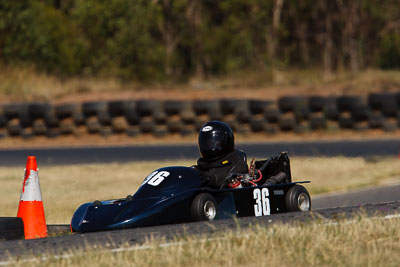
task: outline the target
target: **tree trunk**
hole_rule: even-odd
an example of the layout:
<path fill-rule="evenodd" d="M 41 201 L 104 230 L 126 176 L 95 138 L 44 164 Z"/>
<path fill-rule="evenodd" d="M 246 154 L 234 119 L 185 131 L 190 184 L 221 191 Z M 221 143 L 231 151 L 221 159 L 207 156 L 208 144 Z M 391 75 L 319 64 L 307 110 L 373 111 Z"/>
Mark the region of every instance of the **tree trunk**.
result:
<path fill-rule="evenodd" d="M 328 0 L 324 1 L 325 18 L 325 26 L 324 43 L 323 56 L 324 74 L 324 78 L 325 80 L 329 80 L 332 78 L 333 74 L 333 36 L 332 38 L 333 30 L 333 20 L 331 11 L 329 9 L 329 5 Z"/>
<path fill-rule="evenodd" d="M 198 0 L 188 0 L 188 4 L 186 10 L 186 17 L 189 24 L 191 28 L 193 39 L 192 54 L 192 58 L 194 62 L 195 75 L 196 79 L 200 79 L 200 80 L 204 79 L 205 74 L 204 70 L 203 59 L 201 44 L 200 32 L 199 29 L 202 23 L 202 17 L 201 2 Z"/>
<path fill-rule="evenodd" d="M 276 48 L 278 44 L 278 31 L 280 26 L 281 20 L 282 9 L 284 2 L 284 0 L 274 0 L 274 5 L 273 16 L 272 27 L 267 36 L 267 48 L 268 54 L 272 64 L 272 67 L 274 67 L 276 59 Z"/>
<path fill-rule="evenodd" d="M 349 31 L 349 46 L 350 62 L 351 70 L 353 74 L 358 73 L 359 69 L 358 48 L 358 36 L 357 32 L 359 27 L 359 1 L 350 1 L 350 10 Z"/>
<path fill-rule="evenodd" d="M 299 44 L 301 59 L 302 63 L 308 67 L 309 67 L 310 61 L 309 47 L 308 40 L 308 34 L 307 23 L 301 22 L 298 23 L 300 24 L 296 26 L 296 29 L 297 37 L 299 40 Z"/>
<path fill-rule="evenodd" d="M 350 69 L 353 74 L 357 73 L 359 70 L 358 47 L 357 45 L 358 39 L 358 32 L 360 17 L 360 8 L 359 1 L 347 0 L 345 4 L 343 0 L 337 0 L 338 5 L 341 13 L 341 17 L 343 18 L 344 22 L 344 27 L 342 30 L 342 44 L 344 55 L 349 58 L 349 65 Z"/>
<path fill-rule="evenodd" d="M 165 67 L 165 72 L 168 76 L 172 76 L 173 74 L 172 59 L 175 52 L 175 49 L 179 38 L 177 34 L 173 23 L 173 19 L 172 8 L 173 2 L 169 0 L 162 0 L 158 2 L 161 4 L 163 17 L 162 23 L 159 26 L 160 31 L 163 39 L 166 50 Z"/>

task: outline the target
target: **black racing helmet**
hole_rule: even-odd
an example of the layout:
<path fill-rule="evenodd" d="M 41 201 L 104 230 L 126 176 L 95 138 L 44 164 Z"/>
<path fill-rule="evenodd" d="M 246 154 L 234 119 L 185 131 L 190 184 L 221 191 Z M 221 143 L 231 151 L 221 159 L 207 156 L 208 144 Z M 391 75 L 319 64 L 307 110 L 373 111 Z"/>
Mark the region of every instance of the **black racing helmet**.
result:
<path fill-rule="evenodd" d="M 199 134 L 198 140 L 199 150 L 201 155 L 204 159 L 209 160 L 217 158 L 225 155 L 230 152 L 234 150 L 234 135 L 231 127 L 227 124 L 221 121 L 209 121 L 201 127 Z"/>

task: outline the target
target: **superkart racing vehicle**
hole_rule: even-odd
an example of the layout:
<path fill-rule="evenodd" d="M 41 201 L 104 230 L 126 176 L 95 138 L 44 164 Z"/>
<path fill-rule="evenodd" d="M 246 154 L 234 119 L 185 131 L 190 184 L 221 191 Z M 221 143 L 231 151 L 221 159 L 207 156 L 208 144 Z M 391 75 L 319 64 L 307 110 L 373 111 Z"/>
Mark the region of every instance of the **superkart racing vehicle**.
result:
<path fill-rule="evenodd" d="M 228 184 L 220 189 L 214 189 L 201 187 L 199 174 L 194 168 L 177 166 L 160 168 L 147 176 L 138 190 L 133 196 L 129 195 L 126 198 L 85 203 L 76 210 L 71 221 L 71 230 L 77 232 L 87 232 L 159 225 L 208 220 L 208 221 L 235 217 L 256 216 L 267 216 L 271 214 L 295 211 L 306 211 L 311 210 L 311 199 L 307 189 L 301 185 L 310 181 L 292 182 L 289 158 L 284 151 L 281 154 L 264 160 L 251 162 L 249 175 L 232 175 L 228 180 Z"/>

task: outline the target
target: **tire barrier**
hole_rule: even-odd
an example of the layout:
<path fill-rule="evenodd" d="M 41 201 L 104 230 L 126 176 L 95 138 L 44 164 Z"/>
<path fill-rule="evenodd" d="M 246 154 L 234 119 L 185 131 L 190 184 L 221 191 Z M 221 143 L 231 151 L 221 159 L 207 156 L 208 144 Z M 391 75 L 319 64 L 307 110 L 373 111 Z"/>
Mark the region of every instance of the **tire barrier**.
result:
<path fill-rule="evenodd" d="M 12 240 L 23 239 L 24 237 L 24 226 L 23 221 L 21 218 L 17 217 L 0 217 L 0 241 L 7 240 Z"/>
<path fill-rule="evenodd" d="M 398 130 L 400 126 L 400 93 L 382 92 L 384 93 L 372 93 L 365 97 L 349 95 L 335 97 L 331 96 L 284 96 L 275 101 L 259 99 L 229 99 L 184 101 L 178 100 L 151 100 L 147 99 L 137 100 L 91 101 L 90 102 L 62 104 L 53 105 L 47 102 L 15 103 L 0 105 L 0 138 L 13 137 L 31 138 L 37 136 L 44 136 L 52 138 L 62 135 L 71 135 L 80 136 L 84 134 L 92 134 L 104 136 L 109 136 L 115 134 L 124 134 L 132 137 L 144 134 L 151 134 L 158 138 L 172 133 L 184 136 L 195 134 L 208 120 L 224 120 L 239 134 L 259 133 L 269 135 L 285 132 L 306 133 L 312 131 L 327 131 L 345 129 L 357 131 L 364 131 L 370 129 L 379 129 L 386 132 L 393 132 Z"/>

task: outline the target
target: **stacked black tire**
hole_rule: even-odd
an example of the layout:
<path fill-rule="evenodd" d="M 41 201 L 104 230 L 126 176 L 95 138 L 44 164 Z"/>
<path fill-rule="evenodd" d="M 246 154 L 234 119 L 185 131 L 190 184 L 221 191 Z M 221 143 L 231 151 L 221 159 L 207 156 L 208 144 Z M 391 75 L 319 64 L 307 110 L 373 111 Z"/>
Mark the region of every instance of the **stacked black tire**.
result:
<path fill-rule="evenodd" d="M 186 101 L 176 100 L 144 100 L 94 101 L 90 102 L 53 105 L 49 103 L 42 102 L 5 104 L 0 107 L 0 138 L 19 136 L 23 138 L 31 138 L 35 136 L 44 136 L 52 138 L 62 135 L 71 135 L 80 136 L 84 134 L 107 136 L 118 134 L 133 136 L 148 134 L 158 137 L 174 134 L 185 136 L 195 134 L 203 124 L 210 120 L 222 120 L 228 123 L 239 134 L 245 135 L 251 133 L 265 134 L 270 135 L 282 132 L 306 133 L 312 131 L 336 131 L 342 129 L 350 129 L 356 131 L 364 131 L 370 129 L 379 129 L 389 132 L 398 130 L 400 126 L 400 93 L 373 93 L 365 97 L 350 95 L 336 97 L 316 96 L 284 96 L 275 101 L 259 99 L 231 99 Z"/>

